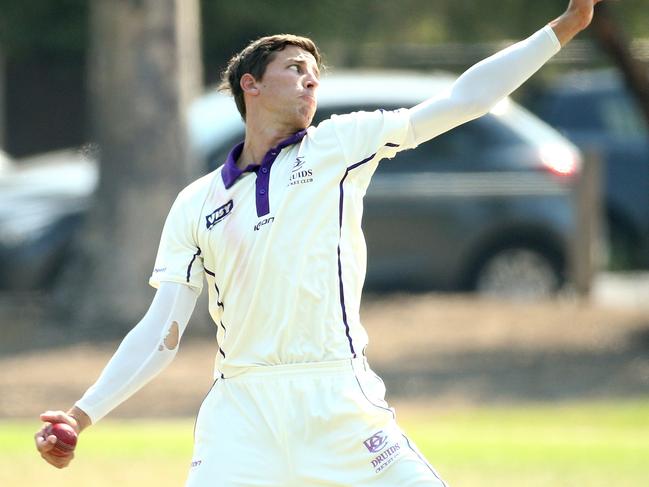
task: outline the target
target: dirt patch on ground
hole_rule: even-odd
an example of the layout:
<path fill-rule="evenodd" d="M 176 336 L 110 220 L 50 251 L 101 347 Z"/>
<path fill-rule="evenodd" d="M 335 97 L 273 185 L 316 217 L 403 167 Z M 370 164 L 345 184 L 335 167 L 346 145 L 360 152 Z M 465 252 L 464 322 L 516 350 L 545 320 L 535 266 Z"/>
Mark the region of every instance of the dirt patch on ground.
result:
<path fill-rule="evenodd" d="M 567 400 L 589 398 L 617 398 L 649 395 L 649 315 L 646 310 L 615 309 L 564 301 L 527 304 L 480 300 L 459 296 L 420 295 L 368 297 L 361 316 L 371 338 L 367 353 L 373 368 L 384 378 L 391 400 L 423 400 L 429 403 L 458 403 Z M 0 417 L 34 416 L 46 408 L 68 408 L 94 380 L 117 346 L 116 341 L 90 342 L 71 337 L 69 330 L 48 323 L 44 310 L 16 299 L 0 301 L 5 337 L 0 346 Z M 151 383 L 112 414 L 124 416 L 194 415 L 212 381 L 211 368 L 216 347 L 207 324 L 194 320 L 173 364 Z"/>

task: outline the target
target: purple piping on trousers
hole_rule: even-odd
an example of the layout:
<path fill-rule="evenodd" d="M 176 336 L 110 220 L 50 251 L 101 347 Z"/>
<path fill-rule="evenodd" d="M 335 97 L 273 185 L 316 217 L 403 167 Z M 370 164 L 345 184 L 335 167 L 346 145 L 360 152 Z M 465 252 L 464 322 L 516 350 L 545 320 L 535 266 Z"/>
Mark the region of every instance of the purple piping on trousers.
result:
<path fill-rule="evenodd" d="M 385 407 L 375 403 L 371 400 L 370 399 L 365 392 L 356 373 L 354 371 L 354 376 L 357 382 L 359 388 L 366 400 L 373 406 L 380 409 L 390 413 L 391 414 L 393 419 L 396 420 L 396 416 L 394 410 Z"/>
<path fill-rule="evenodd" d="M 402 433 L 403 438 L 405 439 L 408 446 L 415 454 L 426 466 L 441 483 L 445 487 L 447 487 L 447 485 L 425 458 L 423 458 L 416 448 L 412 446 L 407 436 Z"/>
<path fill-rule="evenodd" d="M 193 432 L 194 441 L 195 439 L 197 422 L 198 420 L 198 414 L 200 413 L 200 409 L 203 405 L 207 399 L 207 398 L 215 386 L 218 379 L 215 379 L 208 391 L 205 395 L 203 399 L 199 408 L 199 412 L 196 417 L 195 420 Z"/>

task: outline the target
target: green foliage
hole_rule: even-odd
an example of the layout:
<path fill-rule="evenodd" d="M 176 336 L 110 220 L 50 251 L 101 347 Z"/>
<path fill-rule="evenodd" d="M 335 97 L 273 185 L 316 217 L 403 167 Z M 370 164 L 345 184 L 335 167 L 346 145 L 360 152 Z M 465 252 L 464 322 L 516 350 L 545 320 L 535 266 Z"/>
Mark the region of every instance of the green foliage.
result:
<path fill-rule="evenodd" d="M 533 2 L 525 0 L 503 0 L 490 4 L 473 0 L 352 0 L 343 2 L 336 0 L 304 0 L 300 2 L 285 0 L 247 0 L 243 2 L 220 0 L 201 0 L 204 58 L 210 72 L 222 67 L 230 56 L 251 40 L 263 35 L 286 32 L 308 35 L 327 49 L 335 50 L 337 46 L 344 46 L 346 51 L 353 51 L 353 46 L 368 43 L 387 45 L 391 43 L 437 43 L 443 41 L 455 42 L 522 38 L 560 14 L 567 4 L 567 0 L 549 0 Z M 35 1 L 3 0 L 0 9 L 0 45 L 9 56 L 27 56 L 36 53 L 69 56 L 83 55 L 88 41 L 87 16 L 90 2 L 86 0 L 39 0 Z M 630 37 L 649 36 L 649 11 L 644 0 L 625 0 L 609 3 Z"/>
<path fill-rule="evenodd" d="M 251 40 L 264 35 L 287 32 L 310 36 L 323 48 L 324 53 L 343 54 L 342 65 L 357 65 L 355 46 L 370 44 L 381 46 L 393 44 L 426 44 L 444 42 L 473 42 L 523 38 L 563 12 L 568 0 L 546 0 L 540 3 L 521 0 L 501 0 L 491 4 L 494 8 L 486 8 L 488 4 L 471 0 L 402 0 L 398 2 L 390 0 L 355 0 L 343 2 L 335 0 L 304 0 L 298 3 L 286 0 L 247 0 L 243 2 L 231 2 L 224 0 L 202 0 L 204 50 L 207 78 L 213 81 L 229 57 L 237 52 Z M 623 4 L 612 4 L 613 9 L 630 36 L 649 36 L 649 10 L 643 0 L 625 0 Z"/>
<path fill-rule="evenodd" d="M 0 44 L 8 57 L 39 55 L 78 56 L 85 52 L 87 41 L 87 24 L 88 4 L 87 0 L 43 0 L 33 1 L 3 0 L 0 15 Z"/>
<path fill-rule="evenodd" d="M 649 456 L 649 399 L 620 402 L 581 402 L 564 405 L 522 405 L 503 407 L 431 409 L 420 407 L 397 407 L 400 424 L 427 457 L 451 485 L 478 487 L 552 486 L 625 487 L 646 485 L 646 460 Z M 82 434 L 76 458 L 71 468 L 58 472 L 41 462 L 34 449 L 32 435 L 39 425 L 35 422 L 0 421 L 0 485 L 37 485 L 44 482 L 50 487 L 78 487 L 91 485 L 95 487 L 150 485 L 169 487 L 182 484 L 191 456 L 193 419 L 122 422 L 107 419 Z"/>

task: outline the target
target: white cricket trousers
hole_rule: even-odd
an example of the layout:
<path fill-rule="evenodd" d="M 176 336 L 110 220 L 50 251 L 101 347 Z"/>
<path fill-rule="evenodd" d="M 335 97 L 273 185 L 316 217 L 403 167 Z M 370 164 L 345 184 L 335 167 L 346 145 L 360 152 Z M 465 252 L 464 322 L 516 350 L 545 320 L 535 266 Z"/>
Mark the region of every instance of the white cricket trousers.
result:
<path fill-rule="evenodd" d="M 308 487 L 312 486 L 387 487 L 444 487 L 444 483 L 422 455 L 396 424 L 394 414 L 385 401 L 385 388 L 383 382 L 369 367 L 365 359 L 352 359 L 330 362 L 256 367 L 236 377 L 217 380 L 202 404 L 196 421 L 194 453 L 186 487 Z"/>

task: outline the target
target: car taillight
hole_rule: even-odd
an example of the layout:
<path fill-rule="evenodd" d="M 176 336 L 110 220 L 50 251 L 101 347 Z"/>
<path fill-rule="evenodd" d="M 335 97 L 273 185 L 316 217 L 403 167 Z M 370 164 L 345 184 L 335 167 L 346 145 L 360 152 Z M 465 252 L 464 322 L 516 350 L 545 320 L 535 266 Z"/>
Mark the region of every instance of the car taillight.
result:
<path fill-rule="evenodd" d="M 553 173 L 562 176 L 573 176 L 580 170 L 580 158 L 577 152 L 570 148 L 562 145 L 547 145 L 540 148 L 540 157 L 544 166 Z"/>

